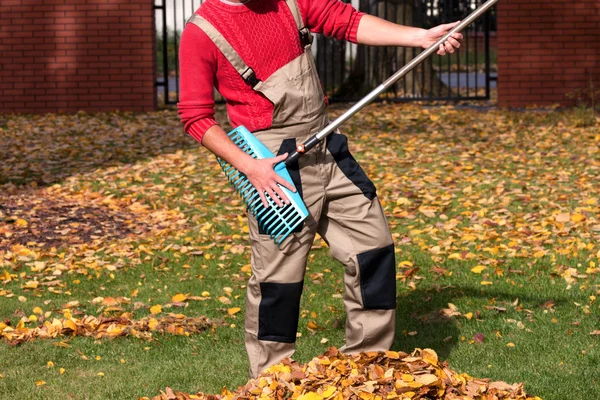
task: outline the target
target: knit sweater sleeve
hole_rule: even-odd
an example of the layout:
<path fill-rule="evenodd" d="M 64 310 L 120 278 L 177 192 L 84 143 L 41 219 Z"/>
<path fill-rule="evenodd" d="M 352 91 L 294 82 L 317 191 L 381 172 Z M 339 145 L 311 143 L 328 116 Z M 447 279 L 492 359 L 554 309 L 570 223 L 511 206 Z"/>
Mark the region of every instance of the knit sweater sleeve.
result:
<path fill-rule="evenodd" d="M 343 2 L 339 0 L 298 0 L 299 8 L 307 27 L 314 33 L 321 33 L 326 36 L 335 38 L 339 40 L 345 40 L 353 43 L 357 43 L 357 34 L 359 22 L 364 13 L 357 11 L 351 4 Z"/>
<path fill-rule="evenodd" d="M 180 73 L 180 100 L 178 104 L 178 113 L 185 131 L 201 143 L 204 135 L 209 128 L 217 124 L 214 118 L 214 97 L 213 99 L 215 77 L 217 69 L 218 51 L 215 45 L 201 29 L 193 24 L 188 24 L 182 33 L 179 51 Z"/>

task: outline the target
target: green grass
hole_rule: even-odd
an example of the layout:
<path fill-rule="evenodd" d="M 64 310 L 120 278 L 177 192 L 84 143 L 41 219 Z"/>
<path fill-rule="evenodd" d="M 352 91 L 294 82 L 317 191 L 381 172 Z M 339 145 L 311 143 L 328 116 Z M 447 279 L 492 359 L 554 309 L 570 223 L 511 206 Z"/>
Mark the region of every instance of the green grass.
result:
<path fill-rule="evenodd" d="M 600 130 L 597 126 L 577 127 L 568 113 L 479 111 L 438 108 L 424 110 L 413 105 L 374 105 L 347 125 L 344 131 L 352 140 L 352 152 L 375 182 L 396 241 L 397 281 L 397 310 L 395 350 L 433 348 L 451 369 L 480 378 L 524 383 L 527 392 L 547 400 L 600 398 L 600 336 L 590 334 L 600 329 L 599 227 L 598 184 L 600 159 L 597 152 Z M 163 305 L 163 312 L 209 317 L 217 324 L 211 329 L 188 337 L 154 333 L 151 342 L 131 337 L 108 339 L 69 337 L 34 341 L 13 347 L 0 340 L 0 398 L 47 399 L 115 399 L 151 397 L 168 387 L 187 392 L 217 393 L 246 383 L 248 366 L 244 345 L 245 266 L 250 262 L 241 204 L 233 195 L 208 152 L 174 134 L 173 142 L 161 137 L 165 126 L 175 127 L 176 114 L 129 117 L 127 123 L 161 142 L 135 149 L 137 129 L 121 132 L 118 127 L 100 123 L 107 115 L 79 116 L 81 134 L 114 136 L 129 146 L 104 168 L 101 161 L 111 150 L 104 147 L 75 147 L 87 163 L 66 160 L 59 179 L 46 175 L 39 161 L 63 158 L 71 134 L 57 134 L 53 145 L 23 161 L 16 170 L 29 172 L 14 180 L 7 171 L 0 179 L 7 191 L 0 191 L 0 204 L 46 196 L 83 205 L 98 204 L 137 224 L 160 227 L 163 231 L 130 237 L 108 236 L 90 242 L 83 248 L 65 245 L 53 250 L 30 243 L 31 254 L 20 254 L 12 241 L 32 226 L 20 230 L 6 221 L 0 224 L 0 277 L 5 270 L 16 277 L 0 286 L 0 320 L 14 324 L 38 307 L 59 319 L 67 302 L 80 301 L 73 315 L 102 315 L 105 310 L 91 300 L 98 297 L 128 297 L 132 302 L 120 306 L 136 320 L 149 315 L 151 305 Z M 344 344 L 343 269 L 317 241 L 307 269 L 295 359 L 305 363 L 330 347 Z M 9 117 L 0 140 L 35 142 L 37 137 L 12 135 L 28 123 L 25 117 Z M 186 301 L 187 307 L 168 307 L 173 295 L 181 293 L 198 296 L 209 291 L 208 299 Z M 54 294 L 42 285 L 35 289 L 23 288 L 27 281 L 60 280 Z M 586 216 L 583 221 L 556 222 L 560 213 Z M 462 315 L 445 319 L 440 312 L 452 303 Z M 40 121 L 60 132 L 59 125 L 71 121 L 67 115 L 62 120 Z M 25 202 L 18 217 L 31 221 L 31 209 Z M 12 184 L 38 182 L 36 189 L 14 188 Z M 47 270 L 35 271 L 35 261 L 47 261 Z M 69 267 L 59 275 L 52 274 L 58 264 Z M 136 201 L 149 207 L 143 211 L 130 207 Z M 470 271 L 478 264 L 486 267 L 480 275 Z M 230 316 L 226 310 L 239 306 L 243 311 Z M 306 327 L 311 320 L 320 328 L 314 332 Z M 436 210 L 432 217 L 422 213 L 421 208 Z M 62 217 L 44 213 L 46 222 Z M 113 223 L 109 214 L 97 225 Z M 96 164 L 87 154 L 98 154 Z M 44 212 L 43 202 L 35 211 Z M 0 215 L 1 222 L 11 215 Z"/>

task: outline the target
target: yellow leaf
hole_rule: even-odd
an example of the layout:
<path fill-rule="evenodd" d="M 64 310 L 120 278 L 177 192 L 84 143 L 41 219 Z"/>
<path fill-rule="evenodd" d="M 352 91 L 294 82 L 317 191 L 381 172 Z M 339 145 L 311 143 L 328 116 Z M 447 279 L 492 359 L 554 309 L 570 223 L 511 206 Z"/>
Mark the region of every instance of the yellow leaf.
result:
<path fill-rule="evenodd" d="M 249 264 L 244 265 L 241 269 L 241 272 L 247 273 L 251 273 L 251 265 Z"/>
<path fill-rule="evenodd" d="M 298 397 L 297 400 L 323 400 L 324 398 L 323 396 L 315 392 L 308 392 Z"/>
<path fill-rule="evenodd" d="M 148 322 L 148 326 L 150 330 L 154 331 L 159 324 L 159 322 L 158 320 L 154 318 L 150 318 Z"/>
<path fill-rule="evenodd" d="M 65 373 L 65 369 L 64 368 L 60 368 L 59 371 L 59 372 L 61 375 Z"/>
<path fill-rule="evenodd" d="M 209 297 L 210 295 L 211 294 L 207 291 L 203 291 L 201 294 L 202 297 Z"/>
<path fill-rule="evenodd" d="M 481 274 L 483 270 L 487 269 L 487 267 L 480 265 L 477 266 L 471 269 L 471 272 L 478 274 Z"/>
<path fill-rule="evenodd" d="M 77 326 L 73 320 L 71 319 L 67 319 L 63 321 L 63 328 L 67 328 L 73 330 L 74 332 L 77 330 Z"/>
<path fill-rule="evenodd" d="M 235 308 L 229 308 L 227 312 L 228 312 L 229 315 L 234 315 L 242 310 L 238 307 L 233 307 Z"/>
<path fill-rule="evenodd" d="M 470 312 L 463 315 L 469 320 L 471 320 L 473 316 L 473 313 Z"/>
<path fill-rule="evenodd" d="M 172 297 L 171 301 L 175 303 L 176 302 L 184 302 L 188 297 L 188 295 L 180 293 L 177 294 L 173 296 Z"/>
<path fill-rule="evenodd" d="M 425 361 L 432 365 L 437 365 L 439 361 L 437 353 L 434 350 L 430 349 L 424 349 L 421 355 L 424 361 Z"/>
<path fill-rule="evenodd" d="M 270 373 L 287 373 L 291 372 L 291 368 L 283 364 L 276 364 L 271 366 L 266 370 Z"/>
<path fill-rule="evenodd" d="M 545 251 L 543 250 L 541 250 L 536 252 L 532 255 L 536 258 L 541 258 L 545 256 Z"/>
<path fill-rule="evenodd" d="M 19 301 L 24 303 L 25 302 L 27 301 L 27 298 L 23 296 L 19 296 L 18 299 Z"/>
<path fill-rule="evenodd" d="M 41 381 L 36 381 L 35 384 L 37 386 L 41 386 L 46 384 L 46 381 L 40 380 Z"/>
<path fill-rule="evenodd" d="M 39 307 L 34 307 L 32 311 L 35 314 L 41 315 L 43 312 L 43 310 Z"/>
<path fill-rule="evenodd" d="M 508 344 L 505 346 L 510 347 L 514 348 L 515 346 L 515 344 L 511 342 L 510 343 L 506 343 Z"/>
<path fill-rule="evenodd" d="M 572 215 L 571 216 L 571 221 L 575 222 L 580 222 L 586 219 L 586 217 L 584 215 L 580 214 L 574 214 Z"/>
<path fill-rule="evenodd" d="M 386 356 L 391 359 L 399 359 L 400 357 L 399 353 L 394 351 L 388 351 L 390 350 L 386 351 Z"/>
<path fill-rule="evenodd" d="M 150 308 L 151 315 L 152 313 L 154 315 L 159 313 L 162 312 L 162 306 L 160 305 L 155 305 Z"/>
<path fill-rule="evenodd" d="M 396 205 L 410 205 L 411 203 L 411 202 L 408 198 L 404 197 L 399 197 L 396 202 Z"/>
<path fill-rule="evenodd" d="M 27 221 L 23 219 L 17 219 L 17 221 L 15 223 L 16 226 L 23 228 L 23 227 L 27 227 L 28 225 Z"/>
<path fill-rule="evenodd" d="M 308 329 L 315 330 L 319 329 L 319 328 L 315 322 L 313 321 L 309 321 L 307 325 Z"/>
<path fill-rule="evenodd" d="M 22 287 L 22 288 L 29 289 L 34 289 L 38 287 L 39 286 L 39 282 L 34 280 L 33 280 L 26 282 Z"/>
<path fill-rule="evenodd" d="M 463 236 L 462 235 L 461 240 L 471 242 L 476 240 L 477 238 L 477 236 L 471 234 L 467 234 Z"/>
<path fill-rule="evenodd" d="M 334 386 L 326 386 L 326 387 L 321 394 L 324 398 L 327 398 L 333 395 L 336 391 L 336 387 Z"/>
<path fill-rule="evenodd" d="M 483 281 L 482 280 L 481 285 L 492 285 L 493 283 L 494 282 L 487 281 Z"/>
<path fill-rule="evenodd" d="M 102 372 L 99 372 L 97 375 L 98 376 L 103 377 L 106 375 Z"/>

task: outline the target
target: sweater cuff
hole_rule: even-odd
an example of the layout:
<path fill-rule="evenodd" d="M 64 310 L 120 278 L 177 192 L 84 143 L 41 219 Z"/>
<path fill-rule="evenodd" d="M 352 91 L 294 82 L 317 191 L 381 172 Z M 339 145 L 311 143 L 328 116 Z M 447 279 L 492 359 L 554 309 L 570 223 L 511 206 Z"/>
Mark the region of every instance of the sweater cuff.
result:
<path fill-rule="evenodd" d="M 349 27 L 346 34 L 346 40 L 352 43 L 356 44 L 357 42 L 357 33 L 361 18 L 366 14 L 361 12 L 356 12 L 353 16 L 350 22 Z"/>
<path fill-rule="evenodd" d="M 186 132 L 192 136 L 196 140 L 200 143 L 202 143 L 202 140 L 207 130 L 218 123 L 212 118 L 204 118 L 197 121 L 187 127 Z"/>

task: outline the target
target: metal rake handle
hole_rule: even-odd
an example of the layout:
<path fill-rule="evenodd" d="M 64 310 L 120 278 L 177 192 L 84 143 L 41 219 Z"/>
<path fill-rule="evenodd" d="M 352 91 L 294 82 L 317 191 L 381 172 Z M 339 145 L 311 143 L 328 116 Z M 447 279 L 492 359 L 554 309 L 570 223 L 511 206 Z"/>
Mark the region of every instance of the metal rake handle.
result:
<path fill-rule="evenodd" d="M 452 34 L 459 32 L 469 25 L 500 0 L 489 0 L 480 6 L 443 37 L 435 43 L 422 52 L 415 58 L 364 97 L 347 111 L 332 122 L 326 127 L 308 139 L 303 143 L 297 146 L 296 150 L 285 160 L 286 166 L 289 166 L 305 153 L 311 149 L 326 137 L 333 132 L 346 121 L 363 108 L 370 103 L 397 81 L 438 50 L 439 46 L 448 40 Z"/>

